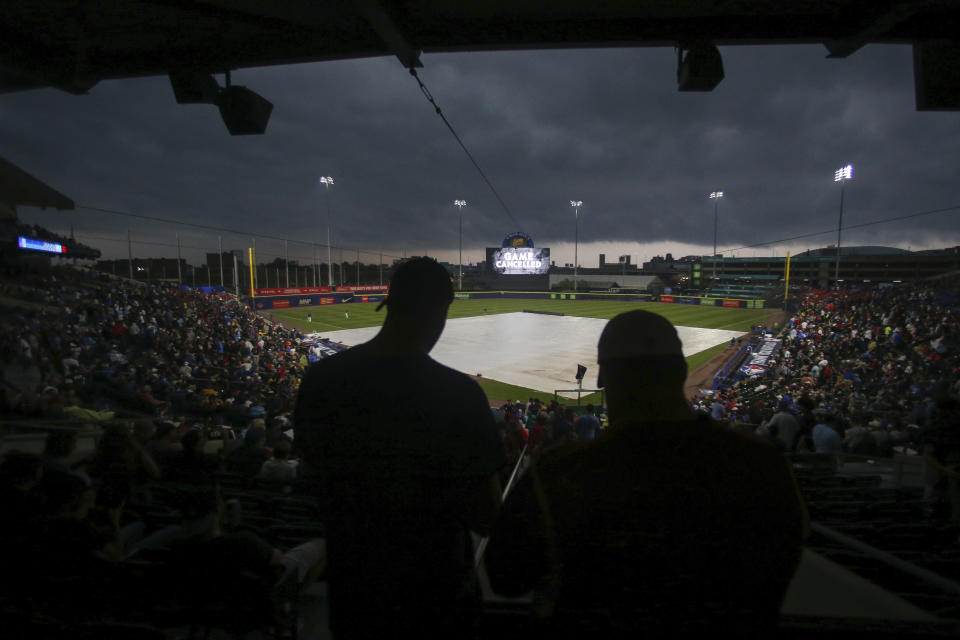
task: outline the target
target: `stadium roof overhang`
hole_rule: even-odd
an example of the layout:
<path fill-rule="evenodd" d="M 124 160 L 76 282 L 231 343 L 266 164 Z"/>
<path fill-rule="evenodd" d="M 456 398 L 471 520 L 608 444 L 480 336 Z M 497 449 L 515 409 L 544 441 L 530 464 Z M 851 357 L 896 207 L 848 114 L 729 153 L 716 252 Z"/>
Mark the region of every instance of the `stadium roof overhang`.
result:
<path fill-rule="evenodd" d="M 631 0 L 543 2 L 539 0 L 348 0 L 343 2 L 252 0 L 128 0 L 106 3 L 54 0 L 7 3 L 0 18 L 0 93 L 50 86 L 82 95 L 103 79 L 170 74 L 178 101 L 218 104 L 232 133 L 262 133 L 272 104 L 244 87 L 220 86 L 211 75 L 249 67 L 392 55 L 410 70 L 420 66 L 422 53 L 531 49 L 605 47 L 676 47 L 679 90 L 711 90 L 724 76 L 718 46 L 772 44 L 823 44 L 830 57 L 844 58 L 869 43 L 913 44 L 915 59 L 915 83 L 918 109 L 960 109 L 960 42 L 954 25 L 960 24 L 960 0 L 814 0 L 806 2 L 731 2 L 724 0 L 673 2 Z"/>
<path fill-rule="evenodd" d="M 32 206 L 46 208 L 67 209 L 71 210 L 75 208 L 75 202 L 4 158 L 0 157 L 0 219 L 16 219 L 16 206 Z"/>

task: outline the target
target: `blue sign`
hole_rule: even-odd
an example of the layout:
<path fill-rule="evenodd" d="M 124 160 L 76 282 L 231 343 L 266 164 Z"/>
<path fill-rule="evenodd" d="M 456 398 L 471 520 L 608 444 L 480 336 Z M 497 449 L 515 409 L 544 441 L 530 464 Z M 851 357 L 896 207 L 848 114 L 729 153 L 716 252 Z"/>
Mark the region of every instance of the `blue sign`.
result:
<path fill-rule="evenodd" d="M 779 350 L 782 341 L 778 339 L 766 339 L 761 342 L 759 348 L 748 357 L 740 368 L 741 375 L 750 377 L 760 375 L 766 372 L 770 362 Z"/>
<path fill-rule="evenodd" d="M 18 236 L 18 247 L 22 249 L 32 250 L 60 254 L 66 253 L 66 247 L 62 244 L 44 241 L 37 239 Z"/>

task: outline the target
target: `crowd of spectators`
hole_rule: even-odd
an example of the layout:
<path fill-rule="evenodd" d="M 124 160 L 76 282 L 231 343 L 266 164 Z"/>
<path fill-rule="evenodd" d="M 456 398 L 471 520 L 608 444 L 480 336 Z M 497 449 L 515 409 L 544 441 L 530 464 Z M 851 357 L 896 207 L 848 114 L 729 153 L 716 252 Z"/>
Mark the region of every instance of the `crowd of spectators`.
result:
<path fill-rule="evenodd" d="M 298 385 L 307 366 L 323 354 L 297 331 L 271 322 L 230 296 L 156 284 L 127 284 L 104 273 L 61 267 L 47 273 L 0 277 L 0 415 L 100 425 L 95 454 L 78 457 L 75 430 L 51 430 L 43 456 L 12 452 L 1 460 L 0 501 L 6 511 L 0 539 L 10 547 L 29 550 L 24 559 L 43 557 L 65 575 L 101 571 L 102 565 L 177 539 L 208 540 L 225 536 L 262 569 L 283 565 L 284 554 L 246 534 L 236 541 L 223 526 L 224 504 L 208 491 L 188 503 L 174 529 L 149 523 L 150 487 L 160 480 L 211 488 L 219 474 L 230 473 L 266 487 L 290 487 L 300 472 L 289 430 Z M 959 279 L 875 291 L 825 292 L 804 297 L 776 337 L 783 342 L 764 375 L 748 377 L 730 387 L 691 398 L 690 407 L 744 431 L 755 431 L 782 450 L 888 455 L 895 450 L 930 454 L 947 467 L 960 463 L 960 348 Z M 603 428 L 604 415 L 590 406 L 578 417 L 571 407 L 532 398 L 527 402 L 509 402 L 494 411 L 508 461 L 516 462 L 524 451 L 534 456 L 570 442 L 594 440 Z M 298 568 L 301 577 L 321 564 L 313 547 Z M 23 565 L 7 573 L 14 581 L 36 572 L 38 567 Z M 211 438 L 225 441 L 213 454 L 207 444 Z"/>
<path fill-rule="evenodd" d="M 960 316 L 958 304 L 959 279 L 953 278 L 871 291 L 818 292 L 804 297 L 776 337 L 783 342 L 763 374 L 745 378 L 728 387 L 693 397 L 690 406 L 743 431 L 755 431 L 785 451 L 889 455 L 895 451 L 931 454 L 943 463 L 956 464 L 960 426 Z"/>
<path fill-rule="evenodd" d="M 578 416 L 573 407 L 564 405 L 556 400 L 545 402 L 531 396 L 527 402 L 508 400 L 504 405 L 492 410 L 504 444 L 504 449 L 508 462 L 515 463 L 523 453 L 536 457 L 553 448 L 574 442 L 585 442 L 595 439 L 601 429 L 601 420 L 592 404 L 585 407 L 585 413 Z"/>
<path fill-rule="evenodd" d="M 46 608 L 64 580 L 88 590 L 91 584 L 76 582 L 109 575 L 126 560 L 160 549 L 168 573 L 152 574 L 158 590 L 176 573 L 176 594 L 181 595 L 188 575 L 209 588 L 212 574 L 224 581 L 236 580 L 238 572 L 252 572 L 270 583 L 288 569 L 302 581 L 322 567 L 322 542 L 317 540 L 281 550 L 259 530 L 228 525 L 222 489 L 229 481 L 247 490 L 288 495 L 298 468 L 292 457 L 288 419 L 304 367 L 317 356 L 297 332 L 267 321 L 231 297 L 165 285 L 129 284 L 103 274 L 75 268 L 59 268 L 47 273 L 0 279 L 0 363 L 4 369 L 0 411 L 7 420 L 49 428 L 43 455 L 14 451 L 3 456 L 0 472 L 0 501 L 5 511 L 0 540 L 18 556 L 4 571 L 3 593 L 20 595 Z M 73 592 L 63 615 L 97 617 L 102 603 Z M 78 426 L 95 427 L 97 442 L 94 452 L 77 450 Z M 218 446 L 206 446 L 210 438 L 224 441 Z M 106 601 L 119 595 L 115 585 Z"/>
<path fill-rule="evenodd" d="M 120 287 L 106 274 L 63 267 L 50 273 L 0 280 L 0 297 L 25 304 L 7 308 L 0 323 L 0 358 L 5 374 L 0 402 L 4 415 L 96 421 L 119 417 L 166 418 L 177 425 L 168 444 L 179 452 L 186 426 L 203 426 L 207 435 L 233 427 L 238 434 L 257 418 L 265 420 L 261 428 L 287 424 L 303 369 L 323 354 L 299 333 L 270 322 L 230 296 L 154 284 Z M 821 292 L 804 297 L 777 336 L 783 344 L 762 375 L 748 377 L 731 386 L 692 398 L 691 407 L 743 430 L 755 430 L 785 450 L 847 451 L 852 453 L 889 454 L 895 446 L 919 451 L 922 434 L 937 429 L 953 411 L 958 385 L 956 279 L 918 286 L 893 287 L 880 291 Z M 508 455 L 516 456 L 529 437 L 531 451 L 572 439 L 588 439 L 598 428 L 574 428 L 577 417 L 560 405 L 510 402 L 497 413 Z"/>
<path fill-rule="evenodd" d="M 206 423 L 243 427 L 251 418 L 270 418 L 290 412 L 303 369 L 315 355 L 302 345 L 300 333 L 269 322 L 230 296 L 163 285 L 139 283 L 136 287 L 119 287 L 115 279 L 95 272 L 61 268 L 47 275 L 5 282 L 1 292 L 8 308 L 0 321 L 0 361 L 5 372 L 4 393 L 0 399 L 7 415 L 50 418 L 101 419 L 116 416 L 190 416 Z"/>

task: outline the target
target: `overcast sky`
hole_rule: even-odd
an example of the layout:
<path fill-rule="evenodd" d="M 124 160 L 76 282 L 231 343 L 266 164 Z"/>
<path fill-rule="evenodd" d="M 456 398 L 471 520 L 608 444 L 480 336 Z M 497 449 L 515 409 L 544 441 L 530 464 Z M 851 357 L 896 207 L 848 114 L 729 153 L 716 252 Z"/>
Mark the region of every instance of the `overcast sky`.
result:
<path fill-rule="evenodd" d="M 854 225 L 960 205 L 960 112 L 916 112 L 910 47 L 870 45 L 844 60 L 826 60 L 823 46 L 722 47 L 726 78 L 712 93 L 681 93 L 676 90 L 676 55 L 673 49 L 619 49 L 423 55 L 420 76 L 510 209 L 513 220 L 500 205 L 414 82 L 395 57 L 236 70 L 232 83 L 250 87 L 275 104 L 265 136 L 229 137 L 215 106 L 176 104 L 166 77 L 103 81 L 85 97 L 47 90 L 0 95 L 0 154 L 82 205 L 226 227 L 242 234 L 202 230 L 83 210 L 56 213 L 21 207 L 20 218 L 66 232 L 73 223 L 78 239 L 103 249 L 105 257 L 126 257 L 126 229 L 132 232 L 135 256 L 176 256 L 175 234 L 180 232 L 185 257 L 196 261 L 223 236 L 224 249 L 248 247 L 250 232 L 319 244 L 325 256 L 328 196 L 335 247 L 345 247 L 345 258 L 374 262 L 380 249 L 386 256 L 429 254 L 457 262 L 458 212 L 453 199 L 463 199 L 464 261 L 482 260 L 484 247 L 497 246 L 510 231 L 525 231 L 559 263 L 572 262 L 575 221 L 570 199 L 580 200 L 580 264 L 595 267 L 598 253 L 630 254 L 635 262 L 669 251 L 678 256 L 712 251 L 715 189 L 725 192 L 719 206 L 719 248 L 740 256 L 781 254 L 835 243 L 841 188 L 832 180 L 835 169 L 853 163 L 853 180 L 845 185 L 844 224 Z M 917 249 L 960 245 L 960 208 L 946 212 L 844 231 L 843 244 L 876 244 Z M 280 240 L 257 239 L 259 260 L 283 254 Z M 290 243 L 289 255 L 312 261 L 312 244 Z M 750 249 L 744 246 L 825 231 L 822 235 Z M 323 174 L 335 179 L 328 195 L 317 180 Z"/>

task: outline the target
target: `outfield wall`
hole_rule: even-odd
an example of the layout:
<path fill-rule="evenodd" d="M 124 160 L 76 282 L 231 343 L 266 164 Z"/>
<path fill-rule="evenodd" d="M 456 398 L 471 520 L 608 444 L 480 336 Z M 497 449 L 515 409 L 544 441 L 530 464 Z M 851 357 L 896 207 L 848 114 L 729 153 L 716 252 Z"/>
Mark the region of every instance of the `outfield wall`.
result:
<path fill-rule="evenodd" d="M 649 302 L 653 297 L 649 294 L 620 294 L 592 292 L 588 293 L 569 293 L 517 291 L 480 291 L 476 292 L 455 292 L 455 299 L 544 299 L 595 300 L 611 300 Z"/>
<path fill-rule="evenodd" d="M 485 292 L 459 292 L 454 295 L 458 299 L 480 299 L 513 298 L 539 299 L 600 300 L 613 300 L 635 302 L 647 302 L 656 301 L 672 304 L 681 304 L 707 306 L 717 306 L 729 308 L 740 308 L 763 309 L 765 300 L 666 295 L 661 295 L 658 300 L 652 294 L 640 293 L 604 293 L 596 292 L 574 293 L 494 291 Z"/>
<path fill-rule="evenodd" d="M 455 292 L 455 299 L 512 299 L 557 300 L 599 300 L 633 302 L 646 302 L 657 301 L 653 295 L 637 293 L 603 293 L 597 292 L 569 293 L 522 291 L 477 291 L 475 292 Z M 381 302 L 386 298 L 386 293 L 339 292 L 289 296 L 268 296 L 255 298 L 254 307 L 258 310 L 319 306 L 334 304 Z M 658 300 L 663 303 L 736 308 L 764 309 L 764 300 L 758 300 L 667 295 L 661 295 Z"/>

